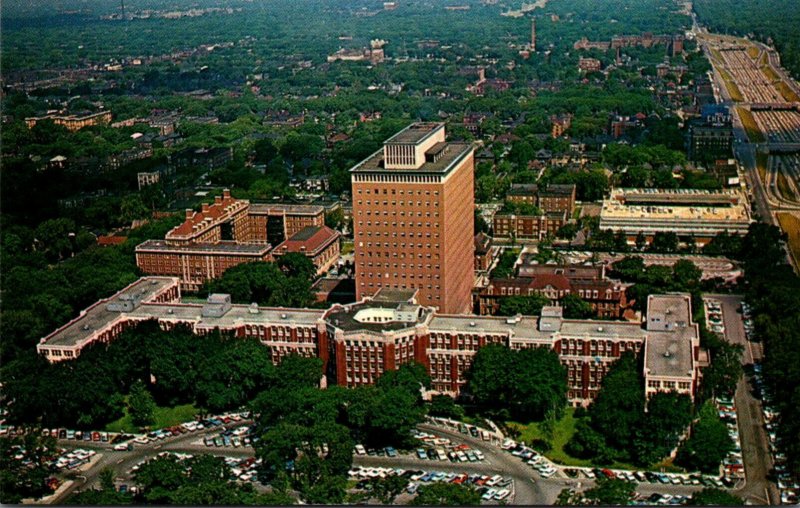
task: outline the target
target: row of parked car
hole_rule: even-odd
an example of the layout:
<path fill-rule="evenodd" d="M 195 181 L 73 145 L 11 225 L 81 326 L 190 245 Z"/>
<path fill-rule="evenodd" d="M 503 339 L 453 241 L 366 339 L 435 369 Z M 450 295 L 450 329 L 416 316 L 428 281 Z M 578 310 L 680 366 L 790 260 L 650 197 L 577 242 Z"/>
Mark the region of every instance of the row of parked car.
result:
<path fill-rule="evenodd" d="M 506 439 L 500 447 L 518 457 L 536 470 L 542 478 L 548 478 L 556 474 L 557 470 L 550 461 L 538 452 L 524 445 L 517 443 L 510 439 Z"/>
<path fill-rule="evenodd" d="M 220 447 L 232 447 L 237 448 L 243 446 L 250 446 L 254 439 L 253 435 L 254 428 L 251 426 L 242 426 L 231 429 L 226 429 L 215 435 L 205 437 L 203 443 L 209 447 L 213 446 Z"/>
<path fill-rule="evenodd" d="M 65 449 L 58 457 L 53 460 L 52 466 L 59 470 L 72 470 L 77 468 L 84 464 L 90 462 L 92 457 L 97 454 L 94 450 L 75 449 L 67 452 Z"/>
<path fill-rule="evenodd" d="M 762 399 L 762 409 L 769 446 L 769 450 L 773 460 L 773 473 L 778 487 L 781 492 L 781 503 L 794 505 L 800 503 L 800 485 L 789 472 L 786 455 L 781 449 L 777 434 L 778 428 L 778 415 L 777 410 L 774 406 L 771 394 L 763 388 L 762 373 L 762 365 L 757 362 L 751 366 L 754 390 Z"/>
<path fill-rule="evenodd" d="M 407 470 L 384 467 L 355 467 L 349 471 L 350 478 L 357 481 L 356 488 L 362 490 L 371 490 L 371 480 L 393 476 L 401 476 L 409 480 L 406 490 L 409 494 L 415 494 L 421 484 L 435 483 L 440 482 L 467 485 L 474 487 L 485 501 L 495 500 L 500 501 L 507 499 L 513 491 L 513 480 L 499 475 L 487 475 L 460 473 L 448 473 L 437 471 Z"/>
<path fill-rule="evenodd" d="M 452 443 L 450 439 L 436 435 L 432 433 L 415 430 L 411 434 L 422 443 L 422 447 L 416 449 L 416 456 L 421 459 L 438 460 L 442 461 L 447 460 L 454 462 L 478 462 L 486 460 L 484 454 L 479 450 L 474 450 L 468 445 L 463 443 L 459 444 Z"/>
<path fill-rule="evenodd" d="M 741 306 L 741 310 L 743 318 L 743 324 L 745 331 L 747 340 L 752 341 L 757 341 L 754 329 L 754 322 L 751 313 L 751 309 L 746 302 L 742 302 Z"/>
<path fill-rule="evenodd" d="M 725 334 L 725 328 L 723 322 L 723 318 L 720 301 L 715 300 L 705 300 L 705 310 L 708 327 L 713 331 L 721 335 Z"/>
<path fill-rule="evenodd" d="M 723 459 L 724 477 L 733 481 L 744 478 L 744 469 L 736 408 L 732 399 L 723 397 L 716 397 L 715 402 L 721 420 L 725 423 L 729 434 L 734 444 L 733 450 Z"/>
<path fill-rule="evenodd" d="M 491 441 L 494 433 L 490 431 L 471 424 L 461 422 L 447 418 L 437 417 L 428 417 L 427 420 L 432 424 L 446 427 L 477 439 L 480 439 L 484 441 Z"/>

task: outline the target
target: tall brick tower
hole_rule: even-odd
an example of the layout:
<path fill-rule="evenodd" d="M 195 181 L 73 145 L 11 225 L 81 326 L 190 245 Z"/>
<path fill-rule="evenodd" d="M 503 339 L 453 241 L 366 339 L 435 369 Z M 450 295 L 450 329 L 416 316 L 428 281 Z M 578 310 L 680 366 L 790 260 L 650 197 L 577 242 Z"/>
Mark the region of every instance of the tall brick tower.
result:
<path fill-rule="evenodd" d="M 474 147 L 468 143 L 446 143 L 444 123 L 414 123 L 385 141 L 384 147 L 351 169 L 352 183 L 357 298 L 374 295 L 380 288 L 419 289 L 417 299 L 420 304 L 438 307 L 444 313 L 467 313 L 471 306 L 471 290 L 473 285 L 474 231 Z"/>
<path fill-rule="evenodd" d="M 531 33 L 531 51 L 532 53 L 536 52 L 536 21 L 535 23 L 536 17 L 532 18 Z"/>

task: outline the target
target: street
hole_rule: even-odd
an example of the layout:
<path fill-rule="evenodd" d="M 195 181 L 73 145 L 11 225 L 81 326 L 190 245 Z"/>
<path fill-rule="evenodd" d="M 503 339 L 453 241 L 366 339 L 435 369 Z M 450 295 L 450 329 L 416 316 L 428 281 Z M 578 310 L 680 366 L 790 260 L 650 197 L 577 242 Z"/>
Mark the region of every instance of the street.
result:
<path fill-rule="evenodd" d="M 739 380 L 734 400 L 737 410 L 739 433 L 746 478 L 746 484 L 734 493 L 757 504 L 779 504 L 780 496 L 775 484 L 767 480 L 767 476 L 772 467 L 772 459 L 769 450 L 760 401 L 753 396 L 746 376 Z M 737 311 L 742 301 L 742 296 L 724 295 L 707 295 L 706 299 L 716 300 L 721 303 L 726 340 L 734 344 L 740 344 L 744 348 L 742 360 L 744 366 L 762 358 L 761 345 L 747 341 L 741 314 Z"/>

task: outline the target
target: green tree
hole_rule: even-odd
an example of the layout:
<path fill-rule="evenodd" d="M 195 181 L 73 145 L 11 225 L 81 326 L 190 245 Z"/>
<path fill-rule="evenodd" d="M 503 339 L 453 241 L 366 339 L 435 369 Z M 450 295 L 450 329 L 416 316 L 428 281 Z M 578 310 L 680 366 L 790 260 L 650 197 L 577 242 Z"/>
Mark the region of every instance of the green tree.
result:
<path fill-rule="evenodd" d="M 698 470 L 708 473 L 716 471 L 724 457 L 733 449 L 733 442 L 724 423 L 720 419 L 712 402 L 706 402 L 699 411 L 699 419 L 692 427 L 691 434 L 679 451 L 676 462 L 691 470 Z"/>
<path fill-rule="evenodd" d="M 635 492 L 636 486 L 633 482 L 617 479 L 610 479 L 601 476 L 597 479 L 596 484 L 593 488 L 586 491 L 582 496 L 594 504 L 610 506 L 627 506 L 633 498 Z"/>
<path fill-rule="evenodd" d="M 714 488 L 705 488 L 700 491 L 693 494 L 690 498 L 687 504 L 691 506 L 740 506 L 745 504 L 741 498 L 727 491 Z"/>
<path fill-rule="evenodd" d="M 458 484 L 446 483 L 435 483 L 433 484 L 420 486 L 417 496 L 412 500 L 411 504 L 418 506 L 475 506 L 480 504 L 481 498 L 479 493 L 470 487 Z"/>
<path fill-rule="evenodd" d="M 0 500 L 4 504 L 19 504 L 23 498 L 38 498 L 48 493 L 48 488 L 45 481 L 50 475 L 50 459 L 56 450 L 55 440 L 49 437 L 42 437 L 40 432 L 36 429 L 31 429 L 24 435 L 11 437 L 7 435 L 0 438 Z"/>
<path fill-rule="evenodd" d="M 674 392 L 658 392 L 650 397 L 647 403 L 647 411 L 633 441 L 633 454 L 636 462 L 642 465 L 648 465 L 656 463 L 668 455 L 677 444 L 681 435 L 687 428 L 691 421 L 692 415 L 692 403 L 688 395 Z"/>
<path fill-rule="evenodd" d="M 460 420 L 464 415 L 464 409 L 455 402 L 452 397 L 445 395 L 434 395 L 431 399 L 428 409 L 428 415 L 449 418 Z"/>
<path fill-rule="evenodd" d="M 636 430 L 640 426 L 644 413 L 645 398 L 636 357 L 631 352 L 626 352 L 612 364 L 602 381 L 600 389 L 594 401 L 589 410 L 593 427 L 604 436 L 609 445 L 620 450 L 628 450 Z"/>
<path fill-rule="evenodd" d="M 136 381 L 133 385 L 130 392 L 128 400 L 128 411 L 134 424 L 139 427 L 144 427 L 154 422 L 154 411 L 156 406 L 152 396 L 141 381 Z"/>
<path fill-rule="evenodd" d="M 674 232 L 656 232 L 648 250 L 652 252 L 665 253 L 674 253 L 678 251 L 679 238 Z"/>
<path fill-rule="evenodd" d="M 563 317 L 567 319 L 587 319 L 596 316 L 596 314 L 590 303 L 584 300 L 577 295 L 572 293 L 566 295 L 561 299 L 560 304 L 563 309 Z"/>
<path fill-rule="evenodd" d="M 519 314 L 524 315 L 540 315 L 543 306 L 549 305 L 550 302 L 548 298 L 542 295 L 536 294 L 529 296 L 511 296 L 500 299 L 500 303 L 498 309 L 497 314 L 503 316 L 511 316 Z"/>
<path fill-rule="evenodd" d="M 396 497 L 404 491 L 408 484 L 408 480 L 405 476 L 394 475 L 384 478 L 375 478 L 370 483 L 372 487 L 371 492 L 373 497 L 377 498 L 382 504 L 394 504 Z"/>

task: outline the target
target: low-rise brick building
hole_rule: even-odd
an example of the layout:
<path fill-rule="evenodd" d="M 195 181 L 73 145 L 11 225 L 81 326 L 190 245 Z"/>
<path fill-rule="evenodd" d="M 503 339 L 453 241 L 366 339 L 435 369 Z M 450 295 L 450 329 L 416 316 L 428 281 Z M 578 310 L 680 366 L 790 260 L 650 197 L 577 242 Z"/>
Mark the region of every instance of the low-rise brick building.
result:
<path fill-rule="evenodd" d="M 290 354 L 321 358 L 326 382 L 351 387 L 373 384 L 383 373 L 411 362 L 422 364 L 431 376 L 433 390 L 445 394 L 458 395 L 466 384 L 466 374 L 478 350 L 488 344 L 499 344 L 512 349 L 545 348 L 554 350 L 566 370 L 569 401 L 574 405 L 586 405 L 596 396 L 603 378 L 612 363 L 626 351 L 644 352 L 643 376 L 647 394 L 673 389 L 694 396 L 708 358 L 700 348 L 698 327 L 691 319 L 691 297 L 687 294 L 651 295 L 648 300 L 648 321 L 644 326 L 640 323 L 564 319 L 558 307 L 544 307 L 541 316 L 496 317 L 437 314 L 434 308 L 420 305 L 415 300 L 417 291 L 383 288 L 372 297 L 347 305 L 335 304 L 327 310 L 272 308 L 232 304 L 229 295 L 211 295 L 205 304 L 180 302 L 180 279 L 167 277 L 144 277 L 110 298 L 98 301 L 73 320 L 41 339 L 36 351 L 52 363 L 77 358 L 83 349 L 93 343 L 107 343 L 138 322 L 156 320 L 164 330 L 183 324 L 200 336 L 215 330 L 238 337 L 256 338 L 269 349 L 275 363 Z"/>
<path fill-rule="evenodd" d="M 600 318 L 621 318 L 627 306 L 626 290 L 628 286 L 618 281 L 606 278 L 604 266 L 592 267 L 576 265 L 527 265 L 523 263 L 519 268 L 518 276 L 507 278 L 492 278 L 485 287 L 477 288 L 474 293 L 475 312 L 482 315 L 492 315 L 497 312 L 501 301 L 506 297 L 541 295 L 547 297 L 552 304 L 558 304 L 566 295 L 573 294 L 588 302 Z"/>
<path fill-rule="evenodd" d="M 272 255 L 276 258 L 289 253 L 300 253 L 309 258 L 315 266 L 318 275 L 324 274 L 338 261 L 340 249 L 339 240 L 341 235 L 336 231 L 326 226 L 319 227 L 311 226 L 301 230 L 279 245 L 273 250 Z"/>
<path fill-rule="evenodd" d="M 198 290 L 207 281 L 221 276 L 227 269 L 243 263 L 272 260 L 272 246 L 278 244 L 307 227 L 324 227 L 324 209 L 320 206 L 296 205 L 255 205 L 246 200 L 234 199 L 227 189 L 210 204 L 203 204 L 200 211 L 186 210 L 186 221 L 168 232 L 164 240 L 149 240 L 136 247 L 137 266 L 146 274 L 179 277 L 184 290 Z M 323 257 L 331 254 L 330 248 L 319 254 Z"/>

